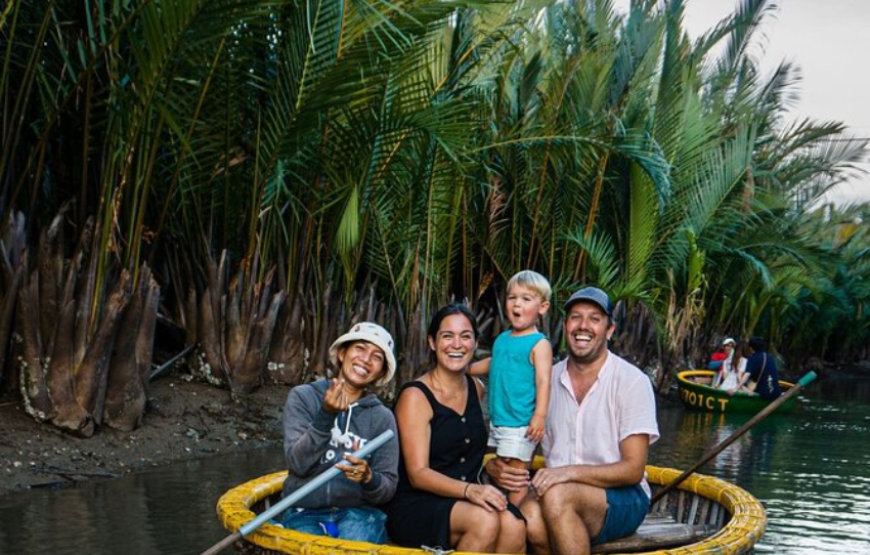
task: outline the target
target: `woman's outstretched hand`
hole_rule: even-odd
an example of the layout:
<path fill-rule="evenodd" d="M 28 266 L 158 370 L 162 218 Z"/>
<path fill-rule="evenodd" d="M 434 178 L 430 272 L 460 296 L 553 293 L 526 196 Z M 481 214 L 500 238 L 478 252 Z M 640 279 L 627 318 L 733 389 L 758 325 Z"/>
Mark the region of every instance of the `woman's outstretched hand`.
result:
<path fill-rule="evenodd" d="M 498 511 L 504 511 L 507 507 L 507 500 L 505 495 L 494 486 L 488 485 L 470 483 L 466 486 L 464 495 L 468 501 L 484 508 L 489 512 Z"/>

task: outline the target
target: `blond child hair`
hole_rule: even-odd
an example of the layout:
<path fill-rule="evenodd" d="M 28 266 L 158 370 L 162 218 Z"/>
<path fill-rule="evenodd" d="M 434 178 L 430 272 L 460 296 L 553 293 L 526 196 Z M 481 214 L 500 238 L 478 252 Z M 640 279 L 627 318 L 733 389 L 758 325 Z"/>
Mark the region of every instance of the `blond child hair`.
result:
<path fill-rule="evenodd" d="M 508 292 L 511 288 L 516 286 L 523 287 L 535 292 L 541 297 L 542 301 L 549 302 L 552 294 L 551 286 L 548 280 L 540 274 L 531 270 L 523 270 L 511 277 L 507 285 Z"/>

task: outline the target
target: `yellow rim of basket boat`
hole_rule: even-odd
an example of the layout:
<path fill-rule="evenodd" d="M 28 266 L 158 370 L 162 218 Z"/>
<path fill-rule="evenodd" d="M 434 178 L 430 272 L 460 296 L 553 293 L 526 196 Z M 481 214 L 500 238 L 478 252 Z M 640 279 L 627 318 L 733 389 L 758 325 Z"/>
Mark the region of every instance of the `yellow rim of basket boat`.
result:
<path fill-rule="evenodd" d="M 690 378 L 703 377 L 711 377 L 715 375 L 717 371 L 711 370 L 695 369 L 697 370 L 685 370 L 677 373 L 677 378 L 679 382 L 691 385 L 712 388 L 712 386 L 705 384 L 699 384 L 689 379 Z M 780 379 L 779 381 L 780 385 L 786 388 L 790 388 L 794 386 L 794 383 Z"/>
<path fill-rule="evenodd" d="M 766 514 L 762 504 L 745 490 L 722 480 L 708 476 L 694 474 L 678 487 L 716 501 L 732 514 L 731 519 L 720 531 L 702 541 L 671 549 L 647 552 L 658 555 L 696 554 L 703 553 L 732 554 L 745 553 L 759 541 L 765 530 Z M 249 542 L 266 549 L 299 555 L 353 555 L 368 554 L 391 555 L 431 555 L 421 549 L 414 549 L 314 536 L 267 523 L 244 538 Z M 230 490 L 221 497 L 217 505 L 218 517 L 226 529 L 234 532 L 256 516 L 250 509 L 256 502 L 279 492 L 282 488 L 287 472 L 281 471 L 255 479 Z M 646 466 L 649 482 L 656 484 L 666 484 L 678 477 L 682 472 L 674 469 Z"/>

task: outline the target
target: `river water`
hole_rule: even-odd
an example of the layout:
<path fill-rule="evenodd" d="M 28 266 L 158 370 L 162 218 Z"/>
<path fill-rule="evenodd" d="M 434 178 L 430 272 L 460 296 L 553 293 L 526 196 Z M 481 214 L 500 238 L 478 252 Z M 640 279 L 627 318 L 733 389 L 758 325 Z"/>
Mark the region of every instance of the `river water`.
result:
<path fill-rule="evenodd" d="M 753 428 L 700 471 L 739 485 L 762 501 L 768 513 L 768 527 L 763 539 L 756 547 L 756 553 L 776 553 L 808 555 L 819 553 L 870 554 L 870 401 L 870 380 L 844 377 L 814 383 L 792 411 L 785 415 L 773 414 Z M 708 450 L 727 437 L 751 417 L 685 411 L 679 407 L 659 409 L 659 422 L 663 438 L 652 447 L 651 464 L 684 469 L 692 465 Z"/>
<path fill-rule="evenodd" d="M 840 377 L 815 384 L 791 414 L 772 416 L 755 427 L 701 471 L 742 486 L 763 501 L 768 513 L 768 529 L 756 552 L 793 554 L 840 553 L 870 554 L 870 380 Z M 187 462 L 114 480 L 90 482 L 66 489 L 17 492 L 0 496 L 0 554 L 107 555 L 187 555 L 200 553 L 228 534 L 217 524 L 213 506 L 221 493 L 230 486 L 281 467 L 282 450 L 272 448 Z M 749 418 L 690 412 L 676 406 L 658 410 L 662 439 L 652 447 L 650 463 L 684 469 Z"/>

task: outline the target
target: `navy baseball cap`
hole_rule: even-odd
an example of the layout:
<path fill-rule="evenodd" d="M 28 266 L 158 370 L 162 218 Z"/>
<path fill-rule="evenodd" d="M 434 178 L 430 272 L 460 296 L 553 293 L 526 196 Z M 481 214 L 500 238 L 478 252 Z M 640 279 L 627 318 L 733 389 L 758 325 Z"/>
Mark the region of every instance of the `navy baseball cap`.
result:
<path fill-rule="evenodd" d="M 566 314 L 576 302 L 585 301 L 592 302 L 601 308 L 609 318 L 612 316 L 612 304 L 607 294 L 602 290 L 598 288 L 589 286 L 577 291 L 564 303 L 563 308 Z"/>

